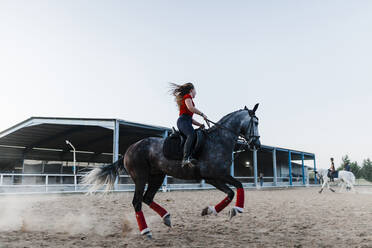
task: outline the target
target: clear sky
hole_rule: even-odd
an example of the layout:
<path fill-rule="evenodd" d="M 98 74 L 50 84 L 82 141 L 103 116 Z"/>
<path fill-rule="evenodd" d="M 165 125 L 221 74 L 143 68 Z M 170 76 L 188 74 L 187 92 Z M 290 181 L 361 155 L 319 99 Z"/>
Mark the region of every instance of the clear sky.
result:
<path fill-rule="evenodd" d="M 359 162 L 368 157 L 372 158 L 372 98 L 372 1 L 310 0 L 274 1 L 173 1 L 110 1 L 78 0 L 60 1 L 46 0 L 40 1 L 0 0 L 0 104 L 1 108 L 0 131 L 33 116 L 118 118 L 138 122 L 166 126 L 175 126 L 178 114 L 176 106 L 168 91 L 168 82 L 194 82 L 198 93 L 195 102 L 197 107 L 207 114 L 210 119 L 217 120 L 227 113 L 260 102 L 259 111 L 261 140 L 264 144 L 314 152 L 317 156 L 318 167 L 329 166 L 329 157 L 334 155 L 337 166 L 344 154 Z"/>

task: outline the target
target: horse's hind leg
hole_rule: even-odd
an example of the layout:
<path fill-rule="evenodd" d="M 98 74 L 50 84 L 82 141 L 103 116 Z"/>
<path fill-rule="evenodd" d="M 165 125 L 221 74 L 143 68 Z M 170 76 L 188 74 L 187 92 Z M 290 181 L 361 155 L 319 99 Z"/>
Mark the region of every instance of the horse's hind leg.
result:
<path fill-rule="evenodd" d="M 206 182 L 212 185 L 221 191 L 227 194 L 227 195 L 228 196 L 215 206 L 210 206 L 203 209 L 201 214 L 202 216 L 211 214 L 215 214 L 215 215 L 221 211 L 227 206 L 228 206 L 234 197 L 234 191 L 232 190 L 225 184 L 220 181 L 216 180 L 206 180 Z"/>
<path fill-rule="evenodd" d="M 163 218 L 163 223 L 168 226 L 171 227 L 171 223 L 170 214 L 162 207 L 153 201 L 155 195 L 161 186 L 164 180 L 165 176 L 165 174 L 161 174 L 159 175 L 150 175 L 148 183 L 148 187 L 143 198 L 143 202 L 160 215 L 161 218 Z"/>
<path fill-rule="evenodd" d="M 136 180 L 135 183 L 135 190 L 134 197 L 132 203 L 134 207 L 136 213 L 136 217 L 139 228 L 140 231 L 142 235 L 146 235 L 149 238 L 153 237 L 152 236 L 151 232 L 147 225 L 145 218 L 142 211 L 142 203 L 144 190 L 146 182 L 146 180 L 142 179 L 140 180 Z"/>

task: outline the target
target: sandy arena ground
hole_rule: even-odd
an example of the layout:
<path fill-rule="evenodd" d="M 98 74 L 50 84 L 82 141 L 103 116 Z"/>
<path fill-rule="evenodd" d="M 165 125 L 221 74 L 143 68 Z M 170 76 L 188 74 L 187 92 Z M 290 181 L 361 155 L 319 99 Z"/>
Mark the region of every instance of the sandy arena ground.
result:
<path fill-rule="evenodd" d="M 139 235 L 131 202 L 133 193 L 118 193 L 107 196 L 98 195 L 90 196 L 78 195 L 10 196 L 0 196 L 0 247 L 159 247 L 372 247 L 372 193 L 372 189 L 358 188 L 359 193 L 332 193 L 328 191 L 318 195 L 316 187 L 286 190 L 245 190 L 245 212 L 228 221 L 227 214 L 232 205 L 216 216 L 200 217 L 201 210 L 206 206 L 217 203 L 226 196 L 217 190 L 158 193 L 155 199 L 171 213 L 173 228 L 169 228 L 162 224 L 162 220 L 148 207 L 144 205 L 144 213 L 154 238 L 150 241 Z"/>

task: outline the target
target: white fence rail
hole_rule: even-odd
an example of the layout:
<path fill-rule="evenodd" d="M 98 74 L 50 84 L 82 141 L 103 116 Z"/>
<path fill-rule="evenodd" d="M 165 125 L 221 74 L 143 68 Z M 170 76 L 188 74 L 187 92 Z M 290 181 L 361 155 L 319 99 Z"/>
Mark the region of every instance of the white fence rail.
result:
<path fill-rule="evenodd" d="M 0 194 L 17 194 L 40 193 L 80 193 L 87 192 L 89 185 L 80 184 L 81 178 L 86 174 L 28 174 L 2 173 L 0 176 Z M 204 183 L 204 181 L 191 183 L 177 183 L 177 179 L 168 176 L 164 182 L 161 190 L 165 192 L 175 190 L 213 189 L 214 187 L 208 184 Z M 120 175 L 120 179 L 124 178 L 124 180 L 119 180 L 119 183 L 114 186 L 114 191 L 134 191 L 134 185 L 131 179 L 128 175 Z M 289 186 L 289 177 L 277 177 L 277 185 L 273 185 L 273 177 L 263 177 L 263 187 L 285 187 Z M 244 187 L 248 188 L 259 187 L 260 181 L 257 186 L 254 183 L 254 177 L 239 177 L 238 175 L 237 179 L 241 181 Z M 293 186 L 304 186 L 302 183 L 302 178 L 298 177 L 299 178 L 292 178 L 293 182 Z M 175 179 L 176 183 L 167 183 L 167 182 Z M 120 183 L 120 181 L 127 181 L 124 183 Z"/>

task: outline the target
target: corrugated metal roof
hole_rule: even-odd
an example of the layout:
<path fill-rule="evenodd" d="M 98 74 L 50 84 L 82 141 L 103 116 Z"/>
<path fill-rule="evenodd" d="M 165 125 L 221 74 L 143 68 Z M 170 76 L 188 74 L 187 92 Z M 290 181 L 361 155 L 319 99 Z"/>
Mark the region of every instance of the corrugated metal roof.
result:
<path fill-rule="evenodd" d="M 92 162 L 110 162 L 113 157 L 101 154 L 113 152 L 113 132 L 116 121 L 119 123 L 119 153 L 124 153 L 127 148 L 133 143 L 146 137 L 153 136 L 162 137 L 165 131 L 170 129 L 165 127 L 155 126 L 115 119 L 72 118 L 40 117 L 32 117 L 0 133 L 0 145 L 9 147 L 0 149 L 0 159 L 18 158 L 45 160 L 72 160 L 72 155 L 68 146 L 65 141 L 68 140 L 75 146 L 77 150 L 92 152 L 93 155 L 81 154 L 77 156 L 77 161 Z M 59 151 L 36 150 L 34 148 L 58 149 Z"/>
<path fill-rule="evenodd" d="M 68 145 L 66 145 L 65 140 L 69 140 L 78 150 L 91 152 L 91 154 L 78 154 L 77 160 L 83 162 L 111 162 L 112 158 L 109 154 L 113 153 L 113 131 L 116 123 L 119 123 L 119 153 L 124 154 L 126 150 L 130 145 L 139 140 L 151 136 L 162 137 L 165 131 L 171 131 L 170 128 L 139 123 L 118 119 L 86 118 L 41 117 L 32 117 L 1 132 L 0 133 L 0 146 L 8 146 L 0 148 L 0 160 L 4 159 L 20 159 L 55 160 L 72 161 L 72 154 Z M 262 146 L 262 152 L 270 152 L 275 148 L 280 156 L 284 152 L 292 151 L 292 160 L 300 160 L 303 152 L 305 159 L 312 159 L 315 154 L 288 149 L 266 146 Z M 39 148 L 56 149 L 56 151 L 38 150 L 34 148 Z"/>

